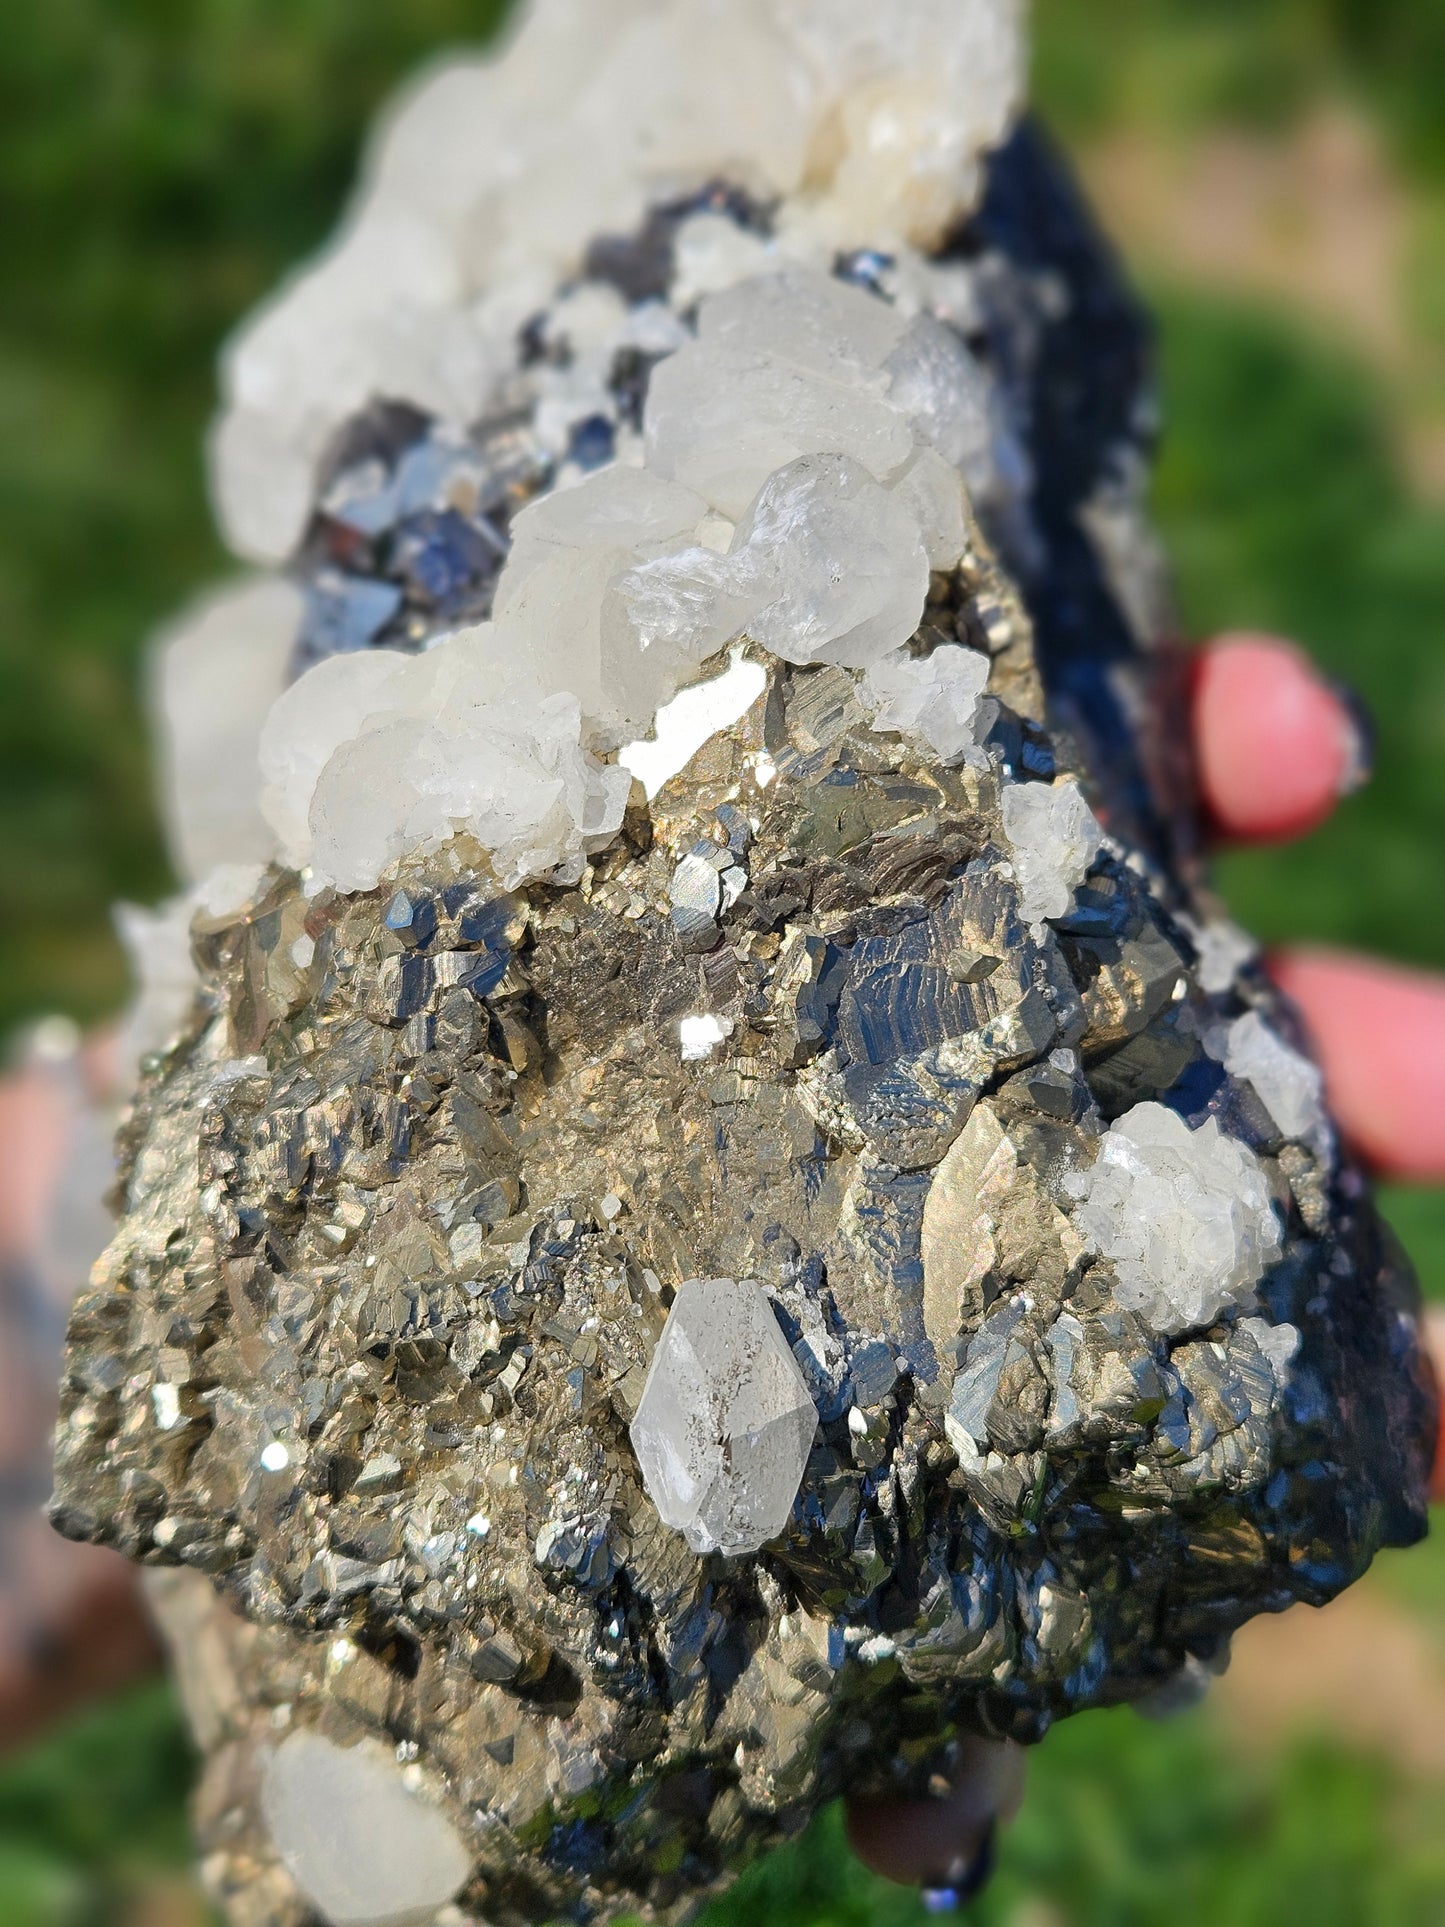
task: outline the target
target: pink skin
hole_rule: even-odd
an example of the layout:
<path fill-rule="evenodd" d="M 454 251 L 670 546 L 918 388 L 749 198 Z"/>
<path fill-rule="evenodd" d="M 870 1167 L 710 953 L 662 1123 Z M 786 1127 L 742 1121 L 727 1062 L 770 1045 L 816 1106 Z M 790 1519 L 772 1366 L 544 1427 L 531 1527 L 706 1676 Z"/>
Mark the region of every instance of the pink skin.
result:
<path fill-rule="evenodd" d="M 1357 781 L 1362 756 L 1358 730 L 1347 709 L 1302 653 L 1287 643 L 1261 635 L 1233 634 L 1222 637 L 1197 657 L 1193 688 L 1193 718 L 1202 801 L 1212 825 L 1221 836 L 1239 842 L 1272 842 L 1303 835 L 1326 819 L 1339 798 Z"/>
<path fill-rule="evenodd" d="M 1194 724 L 1206 809 L 1218 835 L 1236 841 L 1274 841 L 1298 835 L 1317 825 L 1357 779 L 1359 739 L 1348 710 L 1292 644 L 1261 636 L 1230 636 L 1201 652 L 1194 685 Z M 1436 1095 L 1445 1084 L 1445 981 L 1354 957 L 1302 950 L 1274 957 L 1270 966 L 1306 1016 L 1324 1065 L 1337 1118 L 1360 1153 L 1382 1174 L 1445 1180 L 1445 1109 Z M 43 1610 L 61 1645 L 58 1663 L 38 1670 L 16 1650 L 16 1613 L 0 1601 L 0 1745 L 148 1662 L 151 1652 L 125 1569 L 106 1554 L 50 1539 L 58 1570 L 42 1586 L 28 1585 L 26 1620 Z M 1011 1818 L 1023 1791 L 1023 1753 L 1016 1746 L 968 1741 L 957 1787 L 931 1801 L 905 1804 L 849 1803 L 848 1836 L 860 1859 L 883 1877 L 906 1884 L 947 1882 L 973 1859 L 993 1822 Z M 0 1252 L 33 1247 L 67 1139 L 63 1107 L 42 1073 L 28 1072 L 0 1089 Z M 1436 1355 L 1445 1360 L 1445 1319 L 1431 1318 Z M 0 1441 L 0 1465 L 18 1445 L 8 1430 Z M 1371 1014 L 1367 1030 L 1356 1023 L 1363 991 Z"/>

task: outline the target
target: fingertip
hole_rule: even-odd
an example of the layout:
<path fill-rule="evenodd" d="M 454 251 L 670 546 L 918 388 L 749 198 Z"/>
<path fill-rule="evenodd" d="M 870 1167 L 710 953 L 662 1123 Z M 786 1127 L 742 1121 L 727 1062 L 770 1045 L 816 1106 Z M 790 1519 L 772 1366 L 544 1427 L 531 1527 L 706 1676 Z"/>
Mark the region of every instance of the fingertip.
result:
<path fill-rule="evenodd" d="M 1023 1796 L 1024 1750 L 1011 1743 L 977 1739 L 962 1743 L 956 1785 L 936 1799 L 902 1802 L 849 1801 L 845 1809 L 849 1844 L 865 1866 L 884 1879 L 943 1893 L 961 1894 L 972 1881 L 982 1885 L 978 1870 L 990 1862 L 996 1828 L 1014 1817 Z"/>
<path fill-rule="evenodd" d="M 1194 671 L 1192 715 L 1202 799 L 1213 829 L 1226 839 L 1271 842 L 1301 835 L 1325 820 L 1340 797 L 1358 784 L 1367 758 L 1363 733 L 1350 703 L 1316 671 L 1305 655 L 1290 642 L 1266 635 L 1239 633 L 1222 636 L 1199 654 Z"/>
<path fill-rule="evenodd" d="M 1272 975 L 1300 1011 L 1313 1038 L 1332 1106 L 1346 1137 L 1368 1162 L 1389 1175 L 1417 1181 L 1440 1181 L 1445 1172 L 1445 979 L 1372 959 L 1319 949 L 1279 953 L 1268 960 Z"/>

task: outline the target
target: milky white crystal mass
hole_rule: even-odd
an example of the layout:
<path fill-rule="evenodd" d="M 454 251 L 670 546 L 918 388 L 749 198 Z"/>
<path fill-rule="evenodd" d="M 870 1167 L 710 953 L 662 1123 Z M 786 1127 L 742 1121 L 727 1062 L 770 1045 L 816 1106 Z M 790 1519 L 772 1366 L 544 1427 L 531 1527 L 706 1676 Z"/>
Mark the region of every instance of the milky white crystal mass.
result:
<path fill-rule="evenodd" d="M 515 519 L 511 552 L 498 585 L 494 604 L 495 644 L 500 656 L 527 665 L 528 672 L 548 693 L 567 692 L 577 697 L 595 740 L 613 745 L 648 727 L 657 710 L 721 643 L 671 625 L 655 625 L 641 635 L 628 607 L 610 593 L 618 578 L 645 561 L 692 545 L 709 506 L 690 490 L 644 469 L 613 465 L 572 488 L 539 498 Z"/>
<path fill-rule="evenodd" d="M 264 862 L 273 852 L 273 836 L 259 809 L 257 749 L 267 714 L 284 689 L 303 614 L 302 595 L 292 584 L 276 578 L 259 578 L 217 591 L 190 610 L 159 638 L 152 661 L 151 682 L 163 806 L 170 852 L 184 880 L 195 884 L 221 864 Z"/>
<path fill-rule="evenodd" d="M 795 269 L 749 280 L 701 302 L 697 338 L 656 369 L 645 406 L 643 465 L 615 463 L 534 501 L 516 516 L 490 624 L 442 639 L 418 659 L 378 649 L 328 658 L 282 697 L 261 738 L 266 813 L 285 859 L 346 890 L 370 888 L 400 856 L 463 830 L 492 852 L 508 879 L 565 870 L 621 820 L 627 777 L 592 759 L 650 731 L 656 716 L 725 646 L 744 636 L 782 660 L 880 671 L 872 692 L 882 728 L 914 732 L 950 761 L 968 752 L 987 666 L 982 657 L 944 650 L 925 668 L 900 657 L 923 617 L 932 567 L 954 567 L 969 545 L 970 516 L 960 472 L 933 441 L 949 439 L 947 400 L 917 373 L 919 328 L 874 295 L 812 271 Z M 608 325 L 604 313 L 574 299 L 566 309 L 583 338 Z"/>
<path fill-rule="evenodd" d="M 825 265 L 840 247 L 932 247 L 977 197 L 980 155 L 1005 133 L 1021 98 L 1025 56 L 1024 0 L 726 0 L 532 0 L 497 59 L 454 62 L 423 78 L 388 116 L 359 194 L 336 242 L 248 321 L 229 346 L 222 369 L 225 407 L 211 444 L 214 491 L 227 538 L 241 555 L 273 562 L 287 555 L 302 532 L 327 444 L 347 419 L 375 399 L 405 400 L 458 424 L 475 420 L 511 364 L 514 331 L 574 271 L 593 237 L 634 230 L 649 204 L 723 177 L 781 202 L 779 251 Z M 756 250 L 727 243 L 739 269 L 755 263 Z M 778 390 L 752 372 L 760 405 Z M 697 276 L 697 246 L 682 258 L 684 273 Z"/>
<path fill-rule="evenodd" d="M 1224 1311 L 1252 1303 L 1255 1285 L 1283 1248 L 1281 1226 L 1259 1163 L 1246 1146 L 1225 1135 L 1214 1117 L 1194 1128 L 1168 1107 L 1152 1101 L 1133 1106 L 1102 1138 L 1095 1163 L 1079 1182 L 1082 1201 L 1073 1215 L 1077 1230 L 1116 1267 L 1118 1302 L 1139 1312 L 1157 1331 L 1172 1334 L 1212 1324 Z"/>
<path fill-rule="evenodd" d="M 581 747 L 581 715 L 576 699 L 565 693 L 545 695 L 498 661 L 492 628 L 482 624 L 417 657 L 381 650 L 330 658 L 310 669 L 276 705 L 263 734 L 261 760 L 268 786 L 262 801 L 288 861 L 309 866 L 316 880 L 347 891 L 367 890 L 404 854 L 435 849 L 460 832 L 471 835 L 486 848 L 504 885 L 549 872 L 575 881 L 587 849 L 608 840 L 620 826 L 632 779 L 627 771 L 600 763 Z"/>
<path fill-rule="evenodd" d="M 1098 853 L 1104 833 L 1073 777 L 1050 783 L 1018 783 L 1005 788 L 1001 801 L 1004 832 L 1011 846 L 1025 920 L 1034 925 L 1067 915 L 1076 891 Z"/>
<path fill-rule="evenodd" d="M 332 1927 L 423 1927 L 454 1895 L 471 1873 L 471 1857 L 452 1822 L 419 1792 L 412 1790 L 394 1756 L 370 1740 L 346 1749 L 314 1731 L 292 1732 L 264 1761 L 261 1784 L 261 1811 L 278 1853 L 304 1899 Z"/>
<path fill-rule="evenodd" d="M 682 1532 L 695 1552 L 753 1553 L 783 1531 L 793 1508 L 816 1430 L 817 1410 L 767 1297 L 756 1282 L 715 1279 L 685 1281 L 678 1291 L 656 1350 L 630 1433 L 647 1491 L 664 1523 Z"/>
<path fill-rule="evenodd" d="M 740 567 L 746 634 L 776 656 L 798 664 L 822 662 L 863 669 L 903 644 L 917 631 L 930 585 L 928 558 L 918 518 L 907 501 L 879 485 L 860 463 L 840 454 L 819 453 L 802 457 L 775 473 L 759 492 L 737 534 L 735 554 Z"/>
<path fill-rule="evenodd" d="M 1327 1126 L 1323 1097 L 1323 1077 L 1318 1067 L 1287 1043 L 1259 1012 L 1252 1011 L 1210 1032 L 1205 1037 L 1206 1048 L 1223 1063 L 1227 1073 L 1250 1084 L 1285 1138 L 1305 1139 Z"/>
<path fill-rule="evenodd" d="M 942 764 L 957 765 L 977 748 L 982 718 L 980 711 L 990 669 L 988 658 L 972 649 L 942 645 L 926 658 L 916 659 L 900 652 L 872 665 L 864 679 L 861 694 L 871 707 L 873 728 L 920 738 Z"/>

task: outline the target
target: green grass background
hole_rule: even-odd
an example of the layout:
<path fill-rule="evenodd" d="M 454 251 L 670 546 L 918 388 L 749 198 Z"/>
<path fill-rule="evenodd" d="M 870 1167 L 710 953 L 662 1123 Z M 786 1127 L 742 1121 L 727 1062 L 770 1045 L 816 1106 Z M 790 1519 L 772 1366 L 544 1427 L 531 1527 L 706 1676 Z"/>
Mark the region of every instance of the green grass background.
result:
<path fill-rule="evenodd" d="M 0 0 L 0 1034 L 57 1007 L 88 1021 L 117 1007 L 124 976 L 105 907 L 116 896 L 152 898 L 169 882 L 147 784 L 136 670 L 146 630 L 226 565 L 206 516 L 199 454 L 221 334 L 331 223 L 351 177 L 361 128 L 397 77 L 448 41 L 478 38 L 500 9 L 482 0 Z M 1392 415 L 1441 400 L 1370 373 L 1319 323 L 1155 280 L 1168 434 L 1156 494 L 1190 628 L 1261 624 L 1294 633 L 1366 696 L 1380 727 L 1379 775 L 1327 828 L 1291 852 L 1232 856 L 1220 872 L 1236 914 L 1265 937 L 1338 940 L 1425 965 L 1445 966 L 1445 513 L 1412 500 L 1393 456 Z M 1073 1722 L 1041 1749 L 1028 1803 L 979 1918 L 1016 1927 L 1311 1921 L 1318 1927 L 1445 1922 L 1445 1787 L 1410 1780 L 1323 1733 L 1268 1766 L 1238 1758 L 1202 1717 L 1156 1728 L 1123 1711 Z M 1416 238 L 1407 299 L 1423 332 L 1445 321 L 1445 0 L 1039 0 L 1039 95 L 1064 136 L 1083 142 L 1122 128 L 1166 139 L 1202 125 L 1281 129 L 1322 99 L 1344 95 L 1376 119 L 1411 199 Z M 154 1870 L 184 1865 L 187 1752 L 166 1690 L 152 1686 L 90 1714 L 0 1770 L 0 1922 L 10 1927 L 152 1926 Z M 718 1927 L 888 1927 L 920 1918 L 915 1902 L 851 1869 L 833 1817 L 760 1869 L 709 1919 Z M 1445 1195 L 1394 1187 L 1386 1199 L 1433 1295 L 1445 1297 Z M 1412 1611 L 1445 1619 L 1445 1565 L 1433 1549 L 1389 1564 Z"/>

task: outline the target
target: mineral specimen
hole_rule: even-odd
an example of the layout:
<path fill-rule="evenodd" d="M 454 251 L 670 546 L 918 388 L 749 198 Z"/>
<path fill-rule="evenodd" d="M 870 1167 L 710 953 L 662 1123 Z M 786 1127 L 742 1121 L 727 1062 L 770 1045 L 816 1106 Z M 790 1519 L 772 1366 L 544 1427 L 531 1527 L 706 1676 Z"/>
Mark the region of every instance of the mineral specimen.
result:
<path fill-rule="evenodd" d="M 966 1734 L 1036 1738 L 1059 1716 L 1204 1678 L 1244 1618 L 1346 1586 L 1380 1547 L 1419 1536 L 1432 1410 L 1410 1283 L 1330 1125 L 1295 1022 L 1201 881 L 1158 568 L 1141 509 L 1150 414 L 1140 318 L 1039 133 L 1016 126 L 1022 10 L 1008 0 L 536 1 L 502 59 L 438 71 L 391 118 L 341 242 L 236 339 L 213 454 L 223 521 L 242 554 L 286 567 L 201 612 L 166 657 L 172 807 L 188 894 L 132 931 L 151 984 L 132 1029 L 143 1073 L 122 1137 L 121 1226 L 73 1314 L 54 1519 L 150 1564 L 206 1763 L 198 1811 L 208 1879 L 232 1923 L 676 1919 L 837 1791 L 916 1795 L 945 1780 Z"/>

